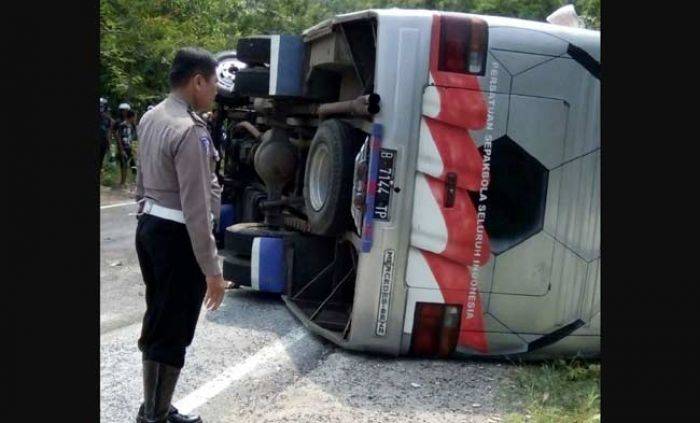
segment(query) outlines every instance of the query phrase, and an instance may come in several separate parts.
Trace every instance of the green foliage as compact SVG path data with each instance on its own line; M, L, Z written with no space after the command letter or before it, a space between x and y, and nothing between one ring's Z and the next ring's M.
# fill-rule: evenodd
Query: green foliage
M601 18L600 17L600 0L577 0L575 4L577 12L583 19L585 23L587 28L600 29Z
M562 360L536 365L524 365L516 367L511 381L503 392L504 402L511 404L518 410L507 416L506 421L511 423L528 421L533 422L569 422L590 423L600 421L600 372L601 368L599 363L586 363L576 360L569 362Z
M167 77L170 63L177 49L186 46L198 46L214 52L235 48L236 40L243 35L277 32L297 33L330 15L324 4L311 0L101 0L100 27L101 32L100 73L100 90L102 95L108 97L113 106L125 99L141 110L148 104L159 101L168 92Z
M100 185L104 186L113 187L118 187L120 180L120 172L118 163L115 161L110 161L109 156L105 158L105 161L101 170L100 179Z
M528 19L541 20L567 1L563 0L100 0L100 26L101 38L100 65L100 92L110 100L113 108L121 101L128 101L140 111L144 110L147 104L160 101L168 92L167 79L169 65L177 49L186 46L199 46L214 52L234 48L239 37L255 34L278 33L297 33L336 14L372 8L387 8L394 7L468 12L519 17ZM587 24L596 29L600 24L600 0L576 0L575 5Z
M100 173L100 185L114 188L119 187L120 183L121 175L120 165L118 160L111 156L118 154L117 149L114 143L111 143L103 161ZM125 185L130 186L135 184L135 178L132 172L128 168L127 170L125 181ZM132 144L132 152L135 158L138 154L138 141L134 141Z

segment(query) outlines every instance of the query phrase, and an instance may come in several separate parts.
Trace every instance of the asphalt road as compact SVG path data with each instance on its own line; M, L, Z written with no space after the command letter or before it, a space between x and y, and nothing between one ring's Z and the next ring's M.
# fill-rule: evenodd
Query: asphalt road
M506 405L496 397L500 385L507 381L507 366L495 363L390 358L346 352L307 332L285 307L279 297L246 290L230 290L219 310L212 312L202 311L194 341L190 348L174 398L176 406L199 413L207 423L243 422L499 422L506 413ZM133 421L141 400L142 390L140 354L136 346L145 307L144 291L134 247L135 221L133 204L101 209L100 333L101 355L101 423L121 423Z

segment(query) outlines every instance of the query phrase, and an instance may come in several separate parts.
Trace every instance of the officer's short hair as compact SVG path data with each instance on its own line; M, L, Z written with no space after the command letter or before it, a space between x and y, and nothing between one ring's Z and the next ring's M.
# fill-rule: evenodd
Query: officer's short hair
M181 86L187 83L191 78L197 74L201 74L207 78L211 77L216 71L217 62L212 54L206 50L199 48L187 47L178 50L172 63L169 76L170 86L174 88Z

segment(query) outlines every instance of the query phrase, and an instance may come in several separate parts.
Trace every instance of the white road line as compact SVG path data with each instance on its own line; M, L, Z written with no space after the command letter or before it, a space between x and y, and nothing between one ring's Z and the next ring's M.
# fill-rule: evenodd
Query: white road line
M299 327L273 343L263 348L237 365L227 368L218 376L197 389L175 403L174 405L182 413L186 414L191 412L219 394L231 385L233 382L241 379L261 365L267 362L274 362L274 358L284 353L285 349L309 335L307 331L304 327Z
M100 210L105 209L113 208L130 205L136 205L136 203L135 201L131 201L129 202L119 203L102 206L100 206Z

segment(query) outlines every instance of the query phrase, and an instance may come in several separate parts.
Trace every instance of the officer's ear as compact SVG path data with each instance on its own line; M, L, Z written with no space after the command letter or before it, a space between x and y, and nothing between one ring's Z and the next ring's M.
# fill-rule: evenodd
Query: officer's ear
M193 83L196 88L200 89L204 86L206 81L203 75L198 73L193 76Z

